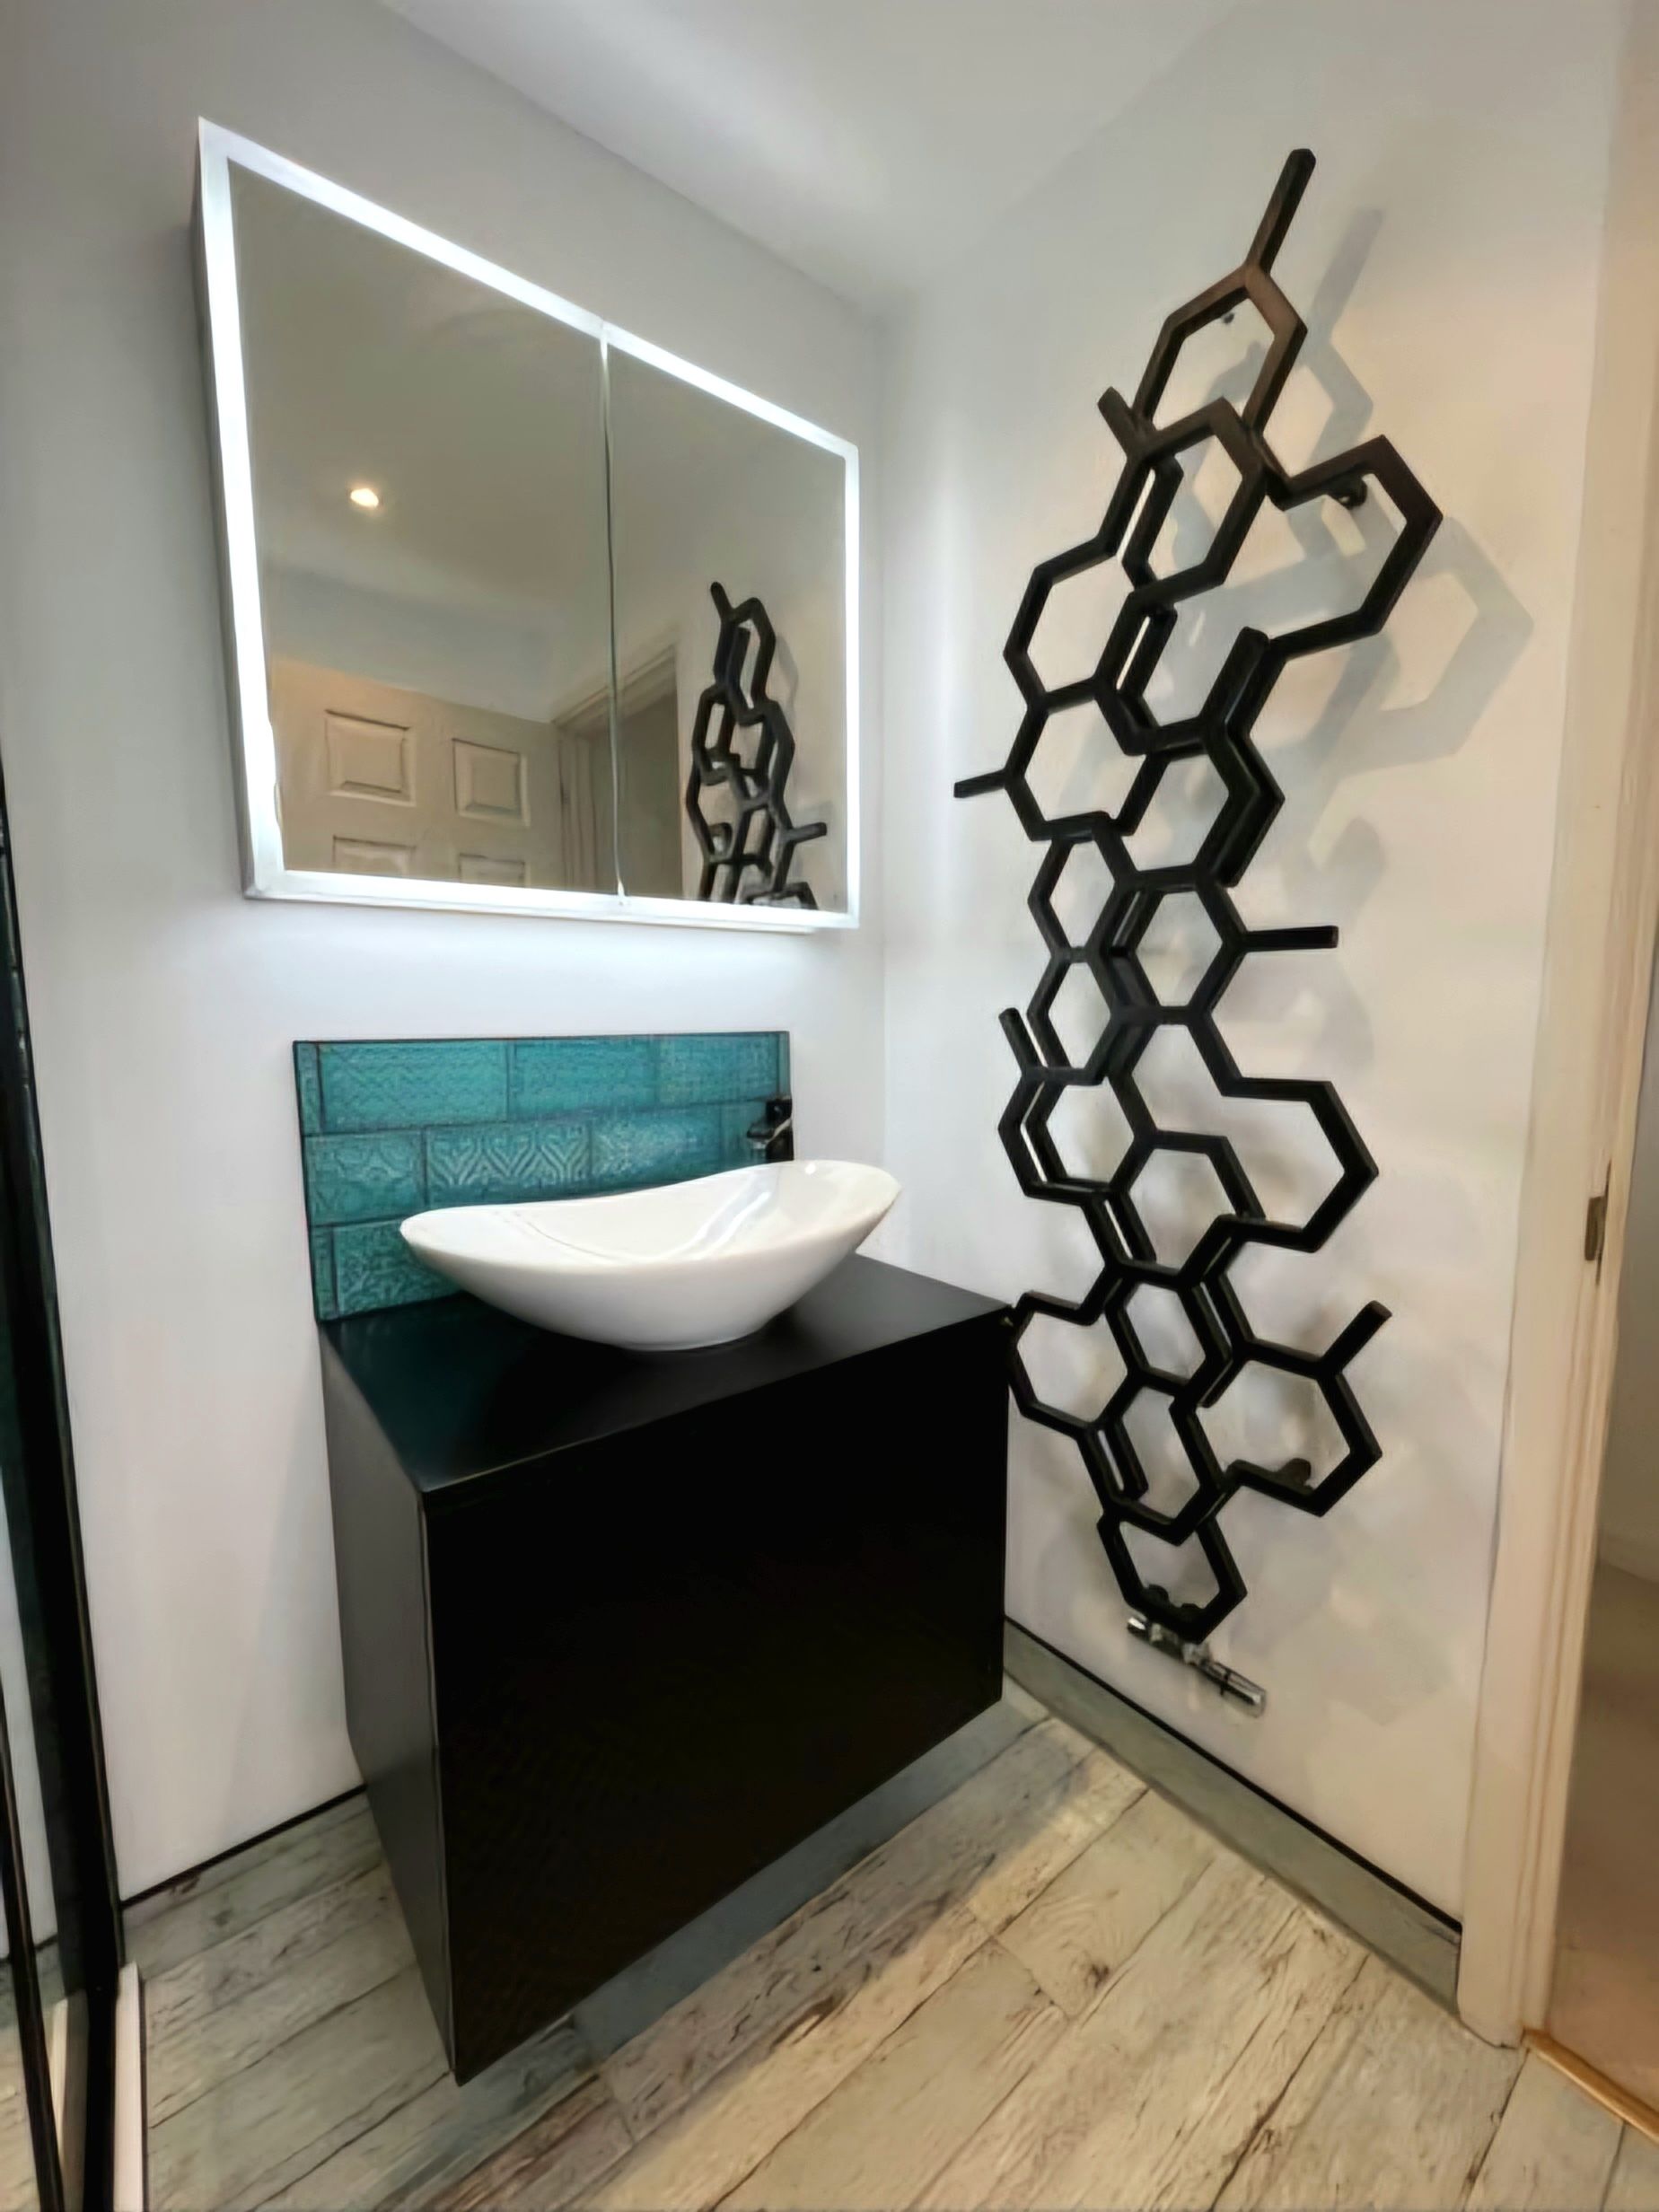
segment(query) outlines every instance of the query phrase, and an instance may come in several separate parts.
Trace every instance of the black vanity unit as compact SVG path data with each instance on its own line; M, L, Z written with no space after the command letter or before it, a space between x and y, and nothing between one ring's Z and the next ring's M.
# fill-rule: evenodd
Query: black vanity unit
M727 1348L645 1357L539 1331L465 1296L323 1324L323 1363L350 1734L455 2075L473 2075L998 1698L1000 1693L1006 1411L1005 1311L988 1300L856 1257L761 1333Z

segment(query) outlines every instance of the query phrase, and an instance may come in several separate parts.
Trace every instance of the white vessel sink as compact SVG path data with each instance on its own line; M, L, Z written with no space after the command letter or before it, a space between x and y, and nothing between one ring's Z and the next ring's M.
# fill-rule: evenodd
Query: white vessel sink
M757 1330L803 1295L864 1241L900 1195L896 1179L875 1168L830 1160L758 1165L639 1191L580 1198L438 1209L404 1221L401 1234L420 1260L480 1298L544 1329L640 1350L680 1350L728 1342Z

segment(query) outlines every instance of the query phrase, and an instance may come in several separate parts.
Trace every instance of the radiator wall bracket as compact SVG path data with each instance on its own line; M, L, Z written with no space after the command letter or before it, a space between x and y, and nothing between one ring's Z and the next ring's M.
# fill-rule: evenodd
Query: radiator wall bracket
M1187 1641L1172 1629L1133 1611L1126 1617L1129 1632L1154 1649L1189 1667L1215 1687L1220 1695L1258 1716L1266 1709L1267 1690L1214 1657L1204 1644Z

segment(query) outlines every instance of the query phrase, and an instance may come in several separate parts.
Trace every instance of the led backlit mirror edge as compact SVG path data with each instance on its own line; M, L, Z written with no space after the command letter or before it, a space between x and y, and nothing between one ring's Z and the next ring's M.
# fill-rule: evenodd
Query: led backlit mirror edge
M859 714L859 494L857 446L721 378L219 125L202 118L198 125L195 241L221 568L222 605L245 892L251 897L364 906L620 921L794 934L857 926L860 882ZM233 164L283 186L457 272L839 457L844 470L845 823L846 907L832 910L728 905L682 899L340 873L288 868L285 861L277 796L277 759L268 698L231 186Z

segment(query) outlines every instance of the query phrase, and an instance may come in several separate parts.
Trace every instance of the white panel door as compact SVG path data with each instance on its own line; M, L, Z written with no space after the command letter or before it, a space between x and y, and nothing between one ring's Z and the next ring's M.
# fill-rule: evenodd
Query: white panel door
M270 701L277 752L285 858L294 868L557 888L614 888L606 856L595 853L592 823L566 820L559 734L549 724L418 693L291 659L276 658L270 663Z

